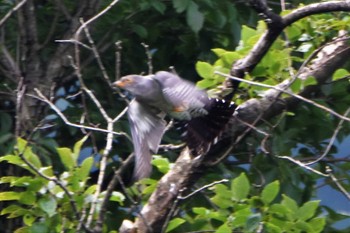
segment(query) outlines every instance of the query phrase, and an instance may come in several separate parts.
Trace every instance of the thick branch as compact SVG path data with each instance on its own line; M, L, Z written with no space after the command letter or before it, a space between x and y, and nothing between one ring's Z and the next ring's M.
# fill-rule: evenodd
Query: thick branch
M236 62L236 64L232 67L231 71L231 75L242 78L245 72L249 72L253 70L258 63L267 52L271 46L277 38L286 27L299 20L305 17L310 15L323 13L335 11L350 11L350 1L335 1L331 2L327 2L311 4L309 5L295 10L285 16L280 18L280 22L277 22L278 18L274 18L274 25L280 25L277 27L268 27L267 31L264 33L248 55L244 58Z
M230 135L230 139L221 140L219 143L220 151L216 151L215 158L210 152L206 155L194 158L190 154L187 148L183 150L180 156L176 162L174 168L159 181L157 189L151 196L148 202L142 210L140 216L135 222L134 227L140 232L161 232L167 218L173 207L173 203L178 201L183 192L188 192L191 186L201 175L205 168L216 162L218 156L224 158L243 137L251 129L247 123L259 124L261 119L269 120L273 116L280 114L287 108L293 107L301 101L298 98L292 97L281 99L279 90L272 89L265 92L264 98L258 99L252 99L241 105L235 117L231 119L226 135ZM316 59L317 63L312 64L318 69L305 69L301 71L300 76L312 76L316 78L319 84L307 87L299 93L300 96L309 97L315 89L318 89L320 84L325 82L325 79L344 63L350 55L350 49L344 40L333 45L333 50L331 55L322 57L322 59ZM277 86L281 89L287 88L291 80L287 80ZM326 45L323 50L329 49ZM236 143L231 143L233 139ZM247 55L254 57L254 55Z

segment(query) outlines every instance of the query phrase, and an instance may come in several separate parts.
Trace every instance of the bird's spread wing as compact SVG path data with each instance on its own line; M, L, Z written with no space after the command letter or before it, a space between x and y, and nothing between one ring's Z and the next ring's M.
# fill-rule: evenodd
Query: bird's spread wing
M161 115L153 111L153 109L147 107L135 100L130 103L128 111L128 115L134 148L135 158L134 179L139 180L149 176L152 168L151 163L151 152L156 153L165 129L166 124Z
M190 113L191 117L195 117L194 114L196 114L196 110L205 111L204 107L208 100L206 92L199 89L192 83L182 79L176 75L172 73L164 71L160 71L155 74L154 79L159 82L162 89L163 95L165 99L170 105L174 107L174 112L191 111ZM206 112L198 112L198 115L206 114Z

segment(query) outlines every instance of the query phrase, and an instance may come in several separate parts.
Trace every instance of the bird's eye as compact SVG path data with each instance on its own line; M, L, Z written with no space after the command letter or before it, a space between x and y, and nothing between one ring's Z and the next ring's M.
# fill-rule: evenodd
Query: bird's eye
M128 84L133 82L133 79L129 77L125 77L120 80L125 84Z

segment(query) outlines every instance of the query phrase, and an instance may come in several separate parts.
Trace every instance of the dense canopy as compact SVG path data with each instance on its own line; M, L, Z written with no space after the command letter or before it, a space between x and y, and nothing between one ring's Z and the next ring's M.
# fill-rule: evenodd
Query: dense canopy
M350 1L309 1L153 0L58 0L52 1L9 0L0 2L0 216L0 228L5 232L137 232L222 232L350 232L350 177L349 168L350 120L349 45ZM126 114L128 105L133 97L130 93L112 88L112 83L129 74L153 74L160 70L168 70L192 82L207 92L209 96L235 102L239 106L208 153L193 156L186 146L176 123L169 117L165 118L167 125L159 150L152 158L153 171L150 178L145 178L136 184L132 182L133 160L133 145ZM209 127L204 122L200 127L205 131Z

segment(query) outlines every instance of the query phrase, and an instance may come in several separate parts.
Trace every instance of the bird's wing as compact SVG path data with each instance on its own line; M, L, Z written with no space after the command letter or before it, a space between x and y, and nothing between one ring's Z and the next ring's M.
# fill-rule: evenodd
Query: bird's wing
M172 73L164 71L160 71L155 74L154 79L159 82L162 89L163 95L166 101L170 103L174 108L174 110L179 112L184 111L195 109L202 109L205 105L207 103L208 99L206 92L197 88L194 84L190 82L180 78L180 77Z
M165 129L166 124L161 115L154 112L154 110L135 100L130 103L128 110L128 115L134 148L135 158L135 164L134 173L133 177L136 181L149 176L151 172L152 168L151 163L151 152L156 153Z

